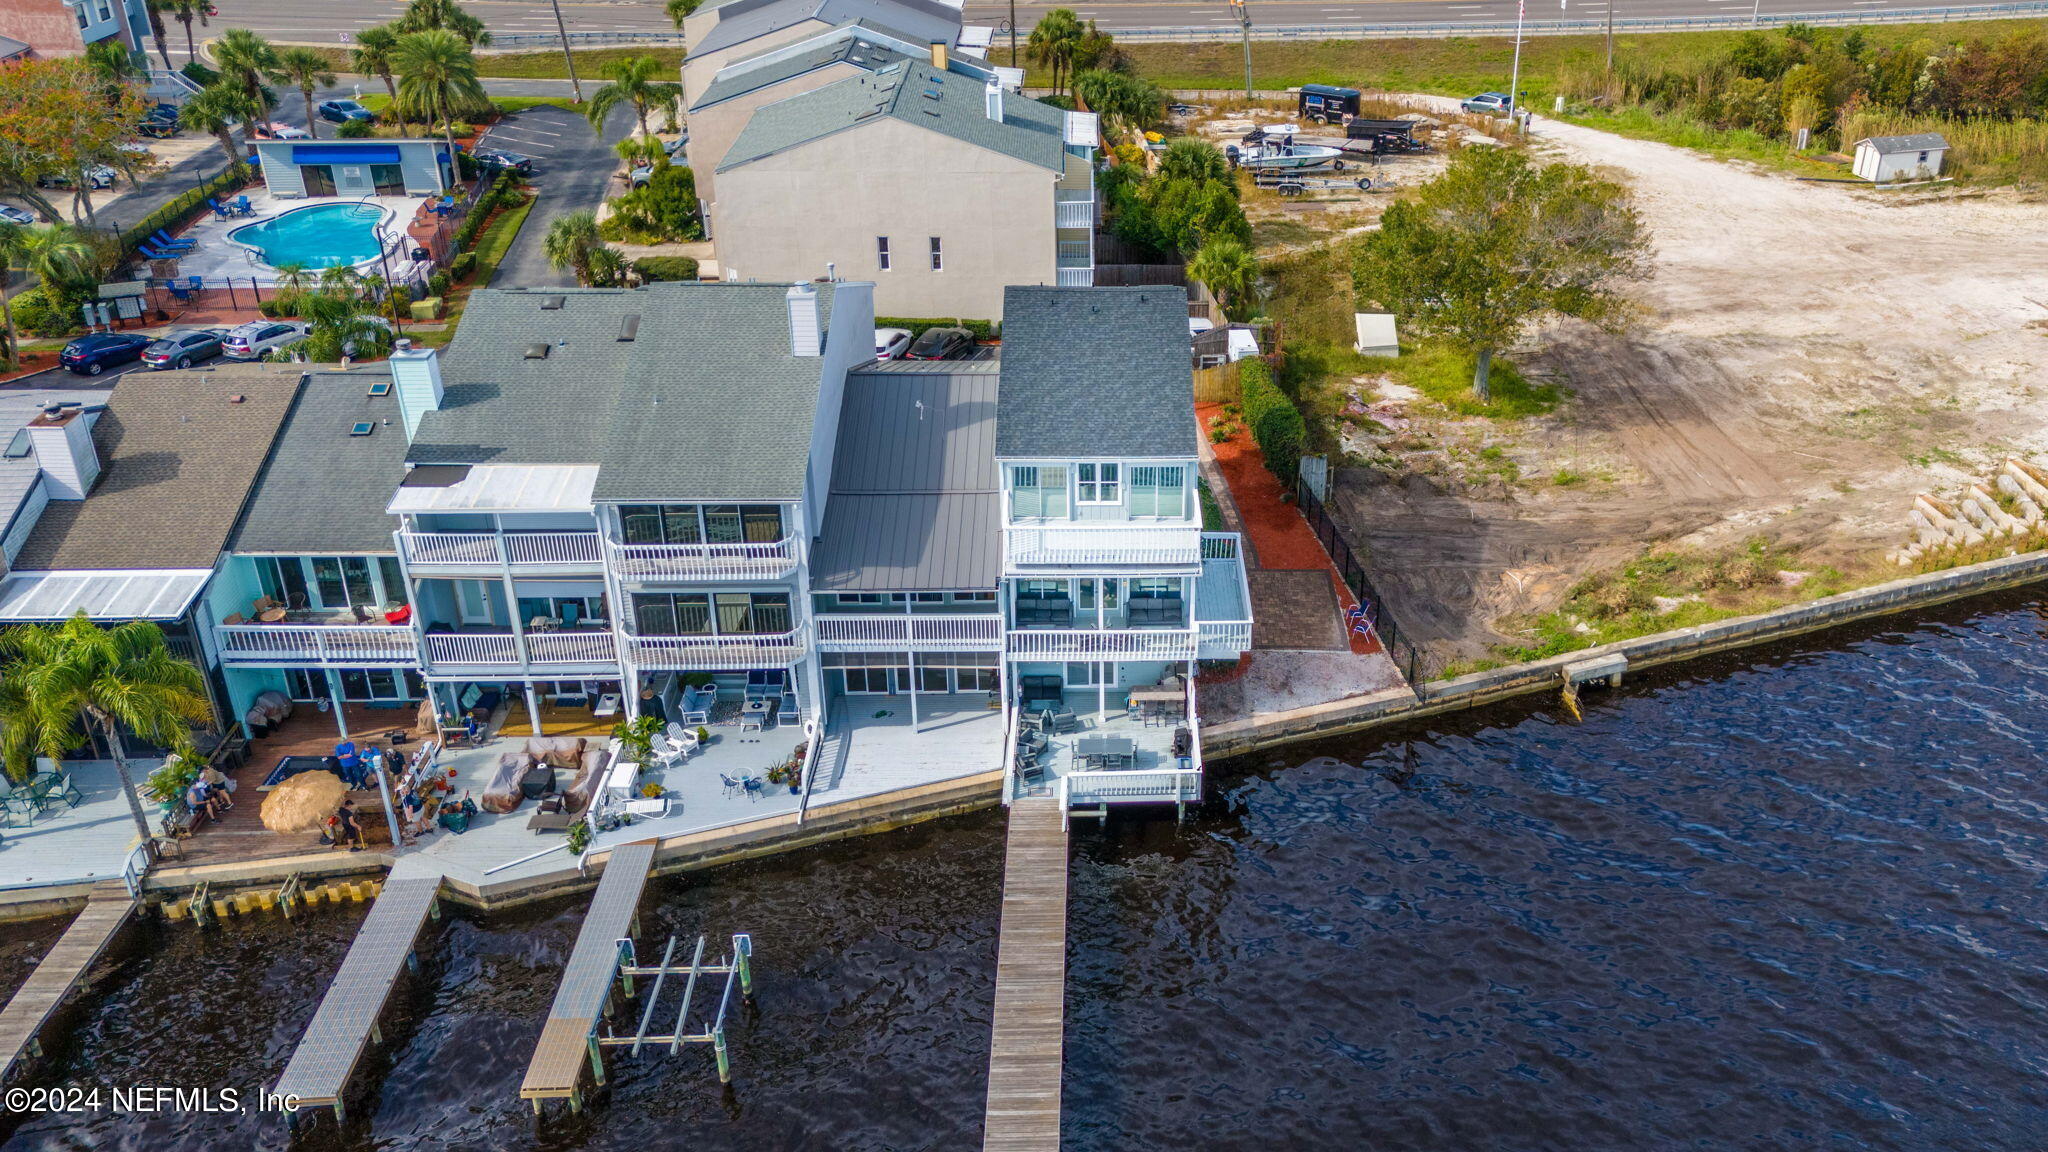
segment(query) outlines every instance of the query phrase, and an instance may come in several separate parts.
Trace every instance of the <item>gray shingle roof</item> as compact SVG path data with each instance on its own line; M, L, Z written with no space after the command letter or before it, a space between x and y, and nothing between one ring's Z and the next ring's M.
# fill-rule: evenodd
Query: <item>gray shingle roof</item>
M885 115L1056 172L1065 171L1064 111L1014 93L1003 93L1003 121L992 120L987 113L983 85L971 78L934 69L927 62L909 61L866 75L853 77L757 109L717 167L722 172L854 127ZM891 157L894 163L913 162Z
M824 530L811 559L811 582L818 591L953 591L992 589L999 578L1001 525L994 456L998 377L978 368L965 372L851 373L840 419L831 495Z
M1072 288L1015 286L1005 289L997 456L1007 458L1051 457L1068 459L1192 457L1198 454L1185 293L1179 286Z
M861 20L891 30L912 43L955 42L962 22L960 9L937 0L734 0L718 9L718 21L690 51L691 58L726 49L812 19L834 26Z
M1890 154L1945 149L1950 146L1943 135L1938 133L1923 133L1899 136L1871 137L1858 143L1871 143L1879 153Z
M662 282L637 289L490 290L473 293L459 334L445 352L443 406L423 418L407 459L413 463L597 464L597 500L747 499L784 500L801 496L823 360L791 356L785 284ZM817 284L821 320L829 326L832 285ZM633 341L618 340L624 316L641 317ZM528 359L525 352L537 342L550 345L546 359ZM557 295L564 303L558 310L542 306Z
M841 62L870 71L910 58L906 54L876 43L852 29L846 29L801 51L768 60L748 61L721 69L690 110L697 111Z
M5 60L29 53L31 49L30 45L22 41L6 36L0 36L0 60Z
M282 366L247 364L185 371L132 373L119 380L93 433L103 471L85 501L51 501L18 556L14 567L24 571L67 570L211 568L221 554L302 380L304 370Z
M392 534L399 520L384 511L403 472L407 445L395 395L370 396L370 384L391 380L382 367L348 372L312 372L296 401L228 547L232 552L286 554L387 554L394 551ZM350 434L360 422L372 425L368 436Z
M26 425L49 404L74 403L81 405L89 415L85 418L95 420L108 395L106 390L29 389L21 391L0 392L0 442L8 443L11 452L16 444L27 449ZM20 511L42 470L33 450L28 450L17 456L0 455L0 536L12 525L12 517Z

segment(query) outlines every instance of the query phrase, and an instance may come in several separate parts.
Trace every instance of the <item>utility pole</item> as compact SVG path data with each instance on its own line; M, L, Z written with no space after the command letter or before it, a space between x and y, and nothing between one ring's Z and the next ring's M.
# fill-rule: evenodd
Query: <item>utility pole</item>
M1606 13L1605 26L1606 71L1611 74L1614 61L1614 43L1613 39L1614 17L1613 13L1614 5L1614 0L1609 0Z
M583 102L580 85L574 66L572 53L560 7L559 0L550 0L563 49L568 76L572 83L575 101L579 104Z
M1018 62L1018 30L1015 0L1010 0L1009 11L1008 29L1010 45L1010 67L1015 68Z
M1244 88L1246 102L1253 99L1252 53L1250 37L1251 25L1246 0L1229 0L1240 23L1243 43L1245 81Z
M1519 63L1523 40L1523 29L1526 12L1526 0L1518 0L1518 14L1508 107L1509 116L1511 127L1520 113L1519 98Z

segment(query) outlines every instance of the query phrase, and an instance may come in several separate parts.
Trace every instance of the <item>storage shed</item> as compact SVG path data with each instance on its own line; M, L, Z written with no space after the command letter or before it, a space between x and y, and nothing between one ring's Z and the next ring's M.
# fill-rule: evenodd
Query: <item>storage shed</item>
M1901 136L1871 137L1856 141L1852 171L1857 177L1877 183L1906 179L1932 179L1940 175L1948 142L1940 133L1923 133Z

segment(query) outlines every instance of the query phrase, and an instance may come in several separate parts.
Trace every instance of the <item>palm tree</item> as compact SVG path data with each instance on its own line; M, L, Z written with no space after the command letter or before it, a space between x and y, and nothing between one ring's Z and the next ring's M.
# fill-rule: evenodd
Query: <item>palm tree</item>
M338 361L344 356L367 356L388 351L393 335L390 329L365 312L363 303L354 287L331 291L326 288L328 277L323 274L323 290L304 298L300 311L311 327L307 340L300 346L308 360L316 362Z
M11 222L0 222L0 284L4 284L21 258L26 229L22 226ZM11 366L17 361L19 352L17 332L11 310L11 301L4 290L0 290L0 324L4 324L5 362Z
M9 777L18 781L31 777L38 755L54 760L89 743L85 724L95 726L110 751L139 836L146 845L152 837L122 741L123 729L153 744L183 752L190 748L191 725L212 718L200 671L171 653L159 625L141 620L103 629L82 612L64 623L19 625L0 634L0 652L8 661L0 681L0 754Z
M274 266L276 282L281 290L289 292L304 292L311 280L307 267L304 263L290 262Z
M277 67L278 59L276 49L261 37L245 29L228 29L213 47L214 58L223 77L231 79L242 87L252 103L260 110L267 110L272 103L262 85L262 78Z
M399 89L400 103L415 112L424 113L430 123L435 116L441 120L450 166L455 166L456 150L452 131L453 109L458 103L467 104L487 99L476 72L476 61L468 43L457 33L440 28L402 35L392 50L393 66L400 76Z
M296 86L302 95L310 135L317 139L318 121L314 114L314 92L317 87L332 86L336 81L335 73L327 70L325 59L320 53L306 47L293 47L277 53L275 69L270 73L271 79Z
M1063 91L1062 77L1065 66L1072 60L1074 51L1086 33L1075 11L1064 8L1056 8L1047 12L1033 29L1027 41L1027 56L1032 63L1051 68L1052 86L1056 95Z
M108 38L87 46L84 57L91 74L110 90L116 89L137 72L136 60L122 41L117 38Z
M692 14L699 6L701 0L666 0L665 9L667 15L678 29L682 28L687 17Z
M1257 297L1258 265L1254 253L1234 237L1218 235L1210 238L1189 261L1186 268L1187 275L1207 286L1225 306L1226 313L1233 319L1245 319L1253 312Z
M146 0L145 8L153 40L166 71L171 70L172 66L168 53L167 28L162 15L171 5L170 0Z
M666 74L667 68L654 56L642 56L605 65L600 72L609 82L592 94L586 115L593 128L601 130L603 122L613 108L622 103L630 103L635 109L641 136L649 135L648 112L658 103L671 103L682 98L682 87L677 83L656 82L655 77Z
M661 166L669 162L665 146L658 138L628 136L614 143L614 151L621 159L629 164L645 163L652 168Z
M1089 109L1101 115L1112 138L1120 132L1142 132L1148 125L1157 121L1164 108L1165 97L1155 86L1136 76L1099 69L1078 72L1072 79L1073 94Z
M393 23L394 28L400 35L440 29L452 32L470 46L487 46L492 41L481 20L467 13L451 0L411 0L404 12Z
M90 265L91 251L83 235L72 226L57 223L35 228L22 228L18 242L21 265L54 289L89 287L96 278Z
M603 287L624 287L631 264L621 251L606 244L599 244L589 250L586 260L590 286Z
M1227 158L1213 145L1198 139L1187 138L1173 141L1161 155L1158 176L1163 179L1181 179L1199 182L1227 182L1231 180Z
M579 285L588 286L591 282L591 252L604 246L593 212L584 211L566 214L554 220L543 240L543 253L552 268L572 270Z
M195 18L201 26L207 26L207 14L208 0L159 0L165 10L183 27L188 42L188 60L198 61L193 29Z
M253 131L253 121L261 115L260 106L252 102L243 87L229 80L223 79L193 95L180 107L179 120L188 129L213 135L220 144L231 166L241 162L241 154L237 151L232 135L233 128L238 124L242 125L246 134Z
M378 25L361 30L356 36L356 45L351 54L351 66L356 73L377 76L385 83L390 100L390 110L397 121L401 136L405 135L405 120L399 108L398 93L393 73L392 55L400 34L389 25Z

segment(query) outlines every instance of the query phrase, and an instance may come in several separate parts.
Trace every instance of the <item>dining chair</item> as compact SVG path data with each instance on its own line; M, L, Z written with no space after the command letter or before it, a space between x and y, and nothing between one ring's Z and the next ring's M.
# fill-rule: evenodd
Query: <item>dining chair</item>
M742 782L744 790L750 799L758 800L763 793L763 783L758 777L746 777Z
M745 786L742 782L720 772L719 776L727 796L739 794L745 791Z

